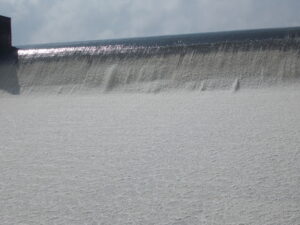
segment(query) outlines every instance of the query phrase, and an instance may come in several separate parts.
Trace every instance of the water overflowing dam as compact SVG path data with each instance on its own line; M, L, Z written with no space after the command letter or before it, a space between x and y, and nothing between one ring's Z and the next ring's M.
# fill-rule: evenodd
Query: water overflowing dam
M15 55L0 66L2 82L6 81L10 85L5 85L8 92L25 94L38 92L51 93L69 93L118 91L143 92L155 92L173 89L197 89L201 90L218 89L229 89L238 83L239 87L259 87L298 82L300 75L300 28L284 28L280 29L273 29L242 31L222 32L198 34L127 39L60 44L30 46L20 47Z
M188 224L223 225L249 225L300 224L300 107L299 103L300 55L300 28L284 28L256 30L113 40L11 47L8 33L4 33L5 47L0 50L0 225L41 225L95 225L102 224L125 225L139 224L180 225Z

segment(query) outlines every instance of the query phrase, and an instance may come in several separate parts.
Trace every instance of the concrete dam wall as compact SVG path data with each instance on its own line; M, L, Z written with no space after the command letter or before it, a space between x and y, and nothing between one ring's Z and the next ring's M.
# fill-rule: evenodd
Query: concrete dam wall
M25 94L35 93L70 94L75 93L121 91L132 92L155 92L180 89L200 90L254 88L293 83L297 83L300 76L300 28L285 28L281 29L270 29L211 33L127 39L46 45L26 46L18 49L17 55L11 57L5 63L1 62L1 71L2 83L6 80L6 84L0 88L6 92Z

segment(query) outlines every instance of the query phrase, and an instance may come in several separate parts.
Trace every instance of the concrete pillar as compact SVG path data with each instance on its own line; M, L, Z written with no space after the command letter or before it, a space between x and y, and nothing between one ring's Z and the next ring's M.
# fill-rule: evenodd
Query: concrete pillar
M11 48L12 47L11 38L11 19L8 17L0 16L0 51L2 50L6 50Z

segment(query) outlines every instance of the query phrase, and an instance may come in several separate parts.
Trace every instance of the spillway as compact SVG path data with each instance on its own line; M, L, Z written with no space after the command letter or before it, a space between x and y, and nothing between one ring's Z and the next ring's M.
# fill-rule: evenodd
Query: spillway
M98 225L102 224L123 225L143 224L176 225L258 225L293 225L300 224L300 97L299 28L285 28L143 38L25 46L0 50L0 225L41 225Z
M300 75L300 43L299 38L300 28L284 28L280 29L274 29L197 34L114 40L100 41L95 41L80 43L58 44L21 47L7 62L0 66L1 74L1 83L6 83L2 89L12 93L28 94L35 93L69 94L73 93L96 92L100 93L112 91L141 92L155 92L182 89L198 90L229 89L238 84L240 88L253 88L279 85L294 84L298 82Z

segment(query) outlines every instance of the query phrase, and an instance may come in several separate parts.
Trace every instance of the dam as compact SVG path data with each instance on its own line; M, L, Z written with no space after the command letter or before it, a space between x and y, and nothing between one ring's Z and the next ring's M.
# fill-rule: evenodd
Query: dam
M5 46L0 56L0 220L3 225L19 224L44 225L153 224L169 225L198 224L215 225L300 224L300 107L299 103L300 55L300 27L295 27L152 37L66 43L42 44L11 47L10 38L1 38ZM7 31L3 37L9 37Z
M64 93L77 93L96 92L101 93L109 91L142 92L155 92L182 89L208 90L213 89L230 89L234 83L238 81L241 88L261 87L273 85L281 85L298 82L300 74L299 52L300 46L300 28L289 28L224 32L140 38L73 43L41 45L20 47L17 51L17 57L1 67L2 80L12 79L17 82L10 82L10 86L6 85L6 91L24 94L36 93L40 92L53 94Z

